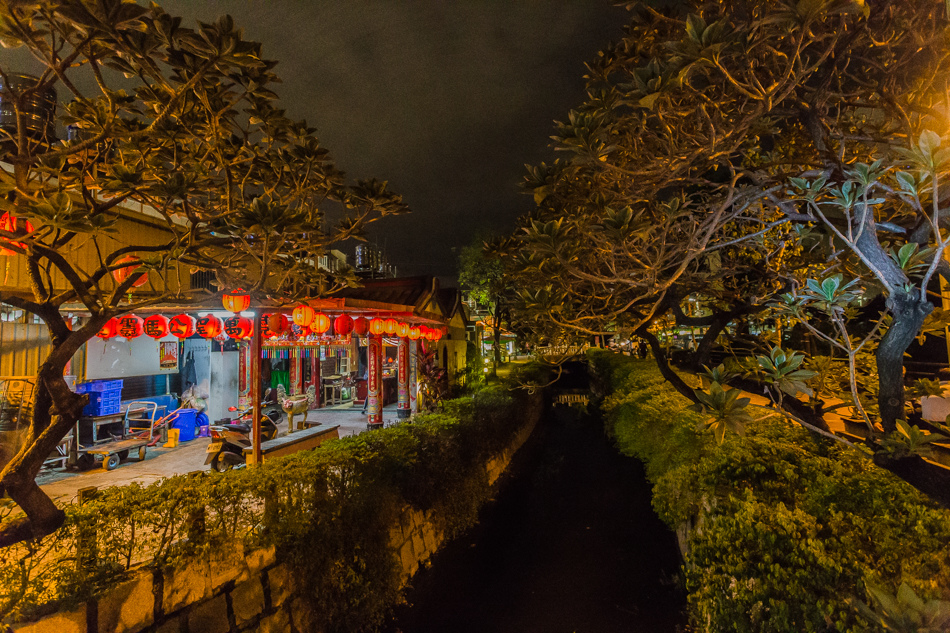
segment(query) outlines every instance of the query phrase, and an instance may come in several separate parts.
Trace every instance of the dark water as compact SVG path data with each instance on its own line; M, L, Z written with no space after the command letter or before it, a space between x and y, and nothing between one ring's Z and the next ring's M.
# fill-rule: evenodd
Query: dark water
M681 615L686 600L672 581L680 568L674 535L657 519L650 505L650 490L638 461L620 456L603 434L603 424L557 405L517 455L496 499L483 511L480 524L435 555L432 567L417 574L407 598L410 605L400 608L388 631L408 633L554 633L673 632L686 621Z

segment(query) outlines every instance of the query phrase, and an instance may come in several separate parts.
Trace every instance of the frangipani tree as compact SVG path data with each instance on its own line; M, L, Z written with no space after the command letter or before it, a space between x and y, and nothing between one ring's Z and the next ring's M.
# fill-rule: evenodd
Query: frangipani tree
M538 334L547 338L627 331L649 339L664 376L688 398L702 400L671 367L650 329L667 316L679 324L708 327L692 366L696 367L727 325L739 331L749 321L785 313L812 325L833 363L849 367L851 376L834 395L857 402L874 400L868 411L886 434L896 432L904 414L903 355L933 309L932 281L945 271L946 194L940 189L946 170L950 86L947 6L938 0L897 3L853 0L628 2L633 18L625 37L590 65L587 100L558 127L555 145L567 158L529 169L526 184L538 206L501 251L509 255L509 271L524 290L517 318L538 324ZM770 393L784 411L818 433L829 434L821 398L812 385L822 377L800 350L774 350L778 340L748 331L743 337L761 359L782 358L781 366L762 364L739 385ZM876 460L943 503L950 505L946 473L913 456L897 456L875 441ZM869 352L880 381L871 391L862 376ZM784 370L799 372L792 382L782 380ZM834 291L825 281L842 275Z
M41 317L49 329L52 347L37 376L34 412L23 448L0 459L0 492L11 496L25 514L0 526L0 546L49 534L61 524L64 515L33 481L43 461L78 418L87 397L70 392L63 378L64 368L77 350L114 316L164 302L186 305L209 299L210 291L190 288L189 272L214 271L222 290L240 286L260 295L314 295L349 280L330 277L316 267L316 258L334 242L358 236L366 222L406 210L400 198L376 180L348 185L307 123L291 121L275 104L273 61L262 58L260 45L246 40L228 17L190 30L154 3L147 7L123 0L43 0L0 5L0 44L28 50L40 68L34 81L10 81L13 68L0 68L5 98L17 108L17 129L0 131L6 162L0 165L0 211L32 223L32 232L7 225L0 238L25 263L30 291L0 292L0 301ZM26 104L51 87L64 98L57 122L78 132L72 140L58 141L31 133L25 114ZM143 204L165 229L162 240L139 240L126 232L117 243L111 234L125 207ZM70 330L60 309L77 303L92 316L80 327ZM118 284L111 273L138 266ZM330 223L324 212L329 204L340 221ZM133 291L145 273L149 282Z

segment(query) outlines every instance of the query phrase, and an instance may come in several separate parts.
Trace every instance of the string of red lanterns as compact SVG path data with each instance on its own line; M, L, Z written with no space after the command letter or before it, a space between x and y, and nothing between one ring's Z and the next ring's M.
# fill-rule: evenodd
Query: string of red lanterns
M245 340L253 336L253 320L238 313L249 307L249 296L240 289L226 295L228 305L235 311L232 316L223 320L210 313L197 319L187 314L180 314L171 318L158 314L143 319L135 315L127 315L109 320L96 335L104 339L116 337L135 338L145 334L155 339L160 339L170 334L180 339L188 338L196 333L205 338L218 338L229 337L236 340ZM291 330L291 322L297 326L294 330L298 335L314 334L318 336L328 336L346 337L353 334L358 336L391 334L412 340L439 341L446 333L446 328L433 328L423 325L413 325L393 319L359 317L355 319L344 312L333 318L323 313L316 312L309 306L303 304L294 309L292 321L281 313L269 313L262 316L262 335L268 338L277 338Z

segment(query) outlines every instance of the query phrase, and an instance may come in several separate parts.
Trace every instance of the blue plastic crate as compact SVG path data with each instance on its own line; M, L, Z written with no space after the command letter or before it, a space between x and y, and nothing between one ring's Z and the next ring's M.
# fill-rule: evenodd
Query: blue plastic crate
M88 392L89 402L83 409L83 415L90 416L98 416L118 414L121 408L121 390L115 390L107 392Z
M83 383L76 386L76 393L109 392L118 390L120 393L123 386L123 379L116 379L118 380L100 381L95 381Z

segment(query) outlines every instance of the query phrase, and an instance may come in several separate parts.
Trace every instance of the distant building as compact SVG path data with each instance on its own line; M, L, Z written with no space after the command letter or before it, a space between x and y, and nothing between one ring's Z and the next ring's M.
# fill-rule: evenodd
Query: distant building
M361 244L356 247L355 258L355 270L360 277L366 279L387 279L396 277L396 270L395 266L389 263L384 252L375 245L367 244Z

